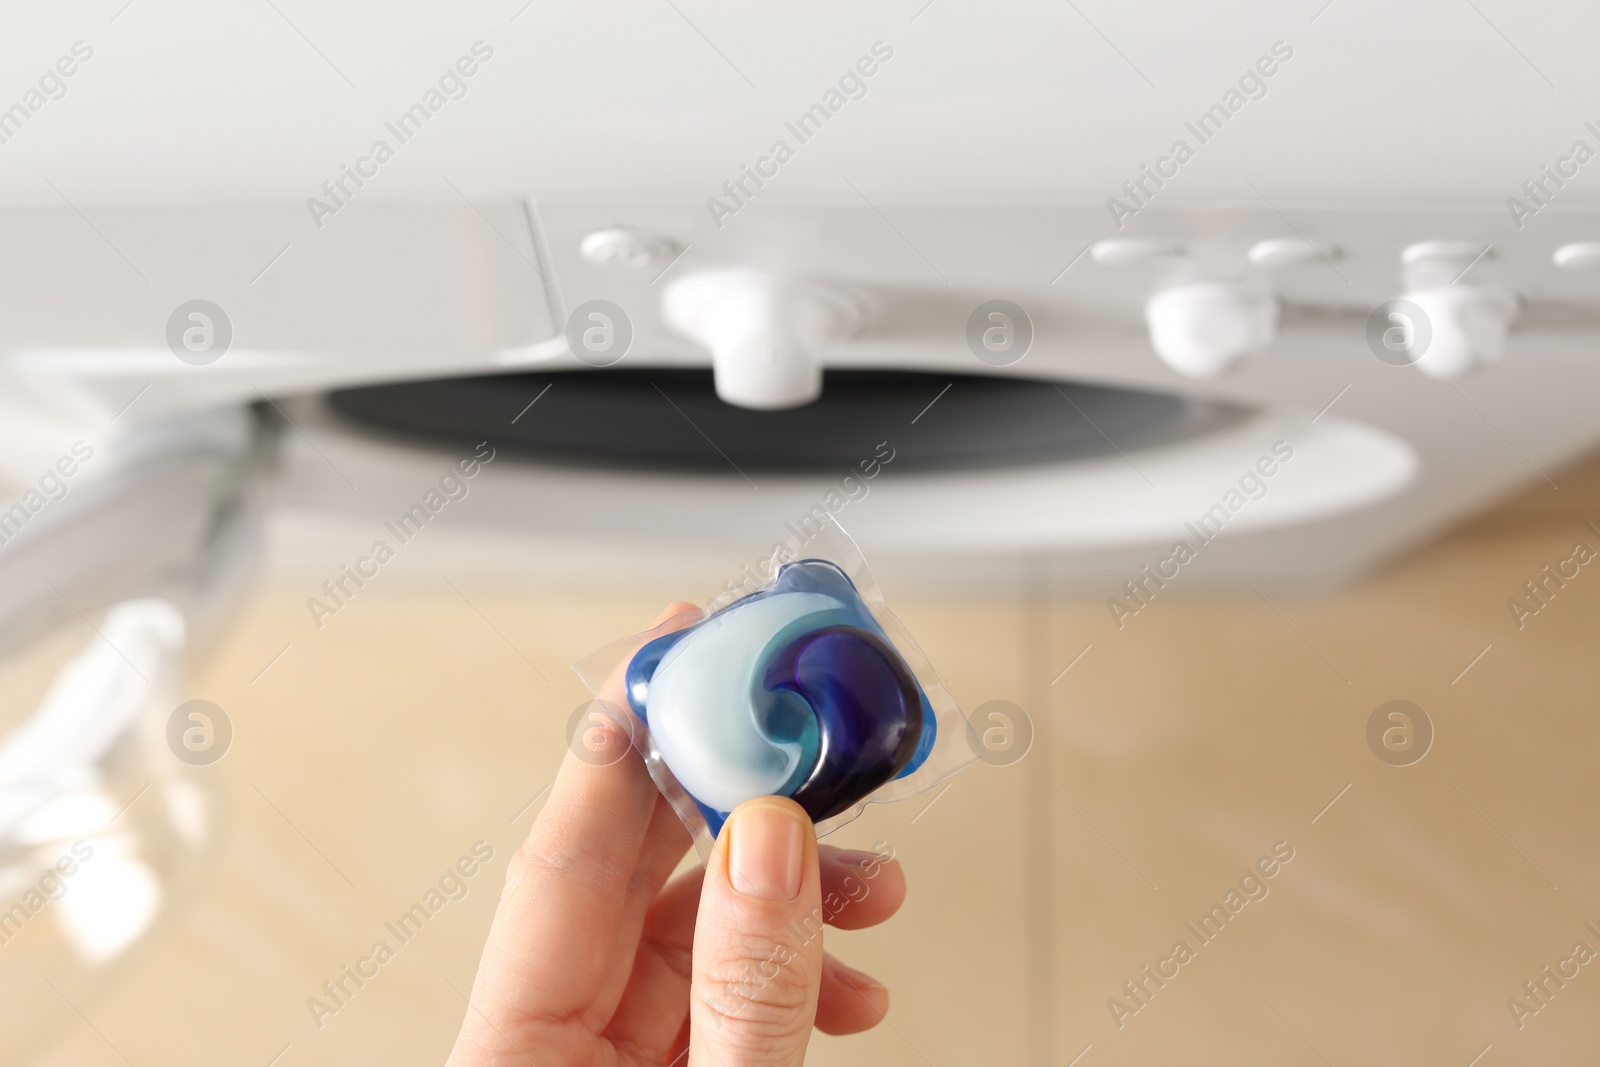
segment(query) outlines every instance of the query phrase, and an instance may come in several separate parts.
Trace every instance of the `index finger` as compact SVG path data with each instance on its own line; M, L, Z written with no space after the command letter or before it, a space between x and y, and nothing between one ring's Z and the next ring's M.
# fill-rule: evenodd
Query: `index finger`
M575 1016L591 1006L605 981L611 953L597 950L597 942L608 943L622 924L625 902L659 793L637 752L627 751L614 761L588 760L569 749L551 789L551 795L518 853L510 861L506 884L491 930L475 986L491 1000L537 1016L562 1018ZM628 732L603 715L596 715L594 731L606 752L616 745L632 746ZM693 621L697 608L681 602L670 605L655 621L651 631L670 620L674 630ZM625 662L602 690L602 698L626 712L621 680Z

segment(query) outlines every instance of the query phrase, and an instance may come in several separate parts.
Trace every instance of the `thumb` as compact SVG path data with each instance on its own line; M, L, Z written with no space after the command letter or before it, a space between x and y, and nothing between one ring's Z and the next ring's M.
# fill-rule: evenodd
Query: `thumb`
M701 893L692 954L689 1067L798 1067L802 1064L816 1013L823 959L819 862L813 824L800 806L785 797L762 797L743 803L730 814L709 860Z

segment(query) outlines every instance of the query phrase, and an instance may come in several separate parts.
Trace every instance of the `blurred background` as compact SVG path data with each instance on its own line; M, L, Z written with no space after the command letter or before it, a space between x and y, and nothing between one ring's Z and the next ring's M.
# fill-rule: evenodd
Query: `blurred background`
M587 695L570 666L681 599L707 603L781 541L801 548L828 519L853 535L895 610L991 748L944 786L868 812L832 840L895 849L912 889L894 921L827 941L893 991L885 1026L811 1044L814 1063L1579 1063L1600 1038L1595 681L1600 541L1600 239L1592 13L1504 4L1006 4L469 3L455 6L76 0L0 17L0 451L0 1059L21 1064L436 1063L451 1046L509 857L539 810ZM430 919L330 1014L313 1009L401 915L431 895Z

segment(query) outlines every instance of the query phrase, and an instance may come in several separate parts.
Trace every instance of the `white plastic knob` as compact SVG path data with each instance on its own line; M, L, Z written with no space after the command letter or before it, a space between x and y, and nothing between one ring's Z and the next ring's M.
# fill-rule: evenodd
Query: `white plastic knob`
M1419 307L1427 318L1428 340L1415 365L1431 377L1442 379L1459 378L1500 359L1503 353L1507 334L1519 311L1519 303L1515 295L1503 287L1495 285L1445 285L1412 291L1403 297Z
M1110 238L1096 242L1090 250L1090 257L1096 263L1109 266L1123 266L1146 263L1166 259L1176 259L1187 255L1186 249L1179 243L1169 240L1145 238Z
M1563 245L1554 252L1552 258L1554 265L1563 270L1590 270L1600 266L1600 241L1583 241Z
M679 253L679 246L669 238L659 234L627 228L612 228L589 233L580 243L580 252L586 260L600 266L612 266L635 270L643 270L666 263Z
M1266 269L1282 269L1320 262L1331 262L1342 257L1342 250L1331 244L1314 242L1299 236L1264 239L1253 244L1247 252L1247 259L1254 266Z
M1267 348L1276 333L1278 306L1272 295L1231 283L1203 282L1175 286L1154 293L1146 304L1145 313L1152 346L1163 361L1182 374L1196 378L1208 378L1223 373L1247 355Z
M822 368L817 350L821 345L856 334L866 318L865 304L851 292L809 282L791 280L748 269L692 274L670 285L663 297L663 315L674 328L710 349L717 394L724 402L746 408L769 410L801 406L821 396Z

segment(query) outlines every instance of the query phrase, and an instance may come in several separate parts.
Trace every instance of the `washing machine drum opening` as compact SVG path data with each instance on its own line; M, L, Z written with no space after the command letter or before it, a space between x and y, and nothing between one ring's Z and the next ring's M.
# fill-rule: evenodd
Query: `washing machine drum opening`
M895 469L933 471L1007 467L1097 457L1195 432L1201 422L1214 426L1219 412L1177 396L1038 379L888 370L828 370L821 399L800 408L762 412L731 406L716 398L710 369L629 367L404 382L337 391L330 398L334 410L359 426L416 439L473 443L486 440L532 461L608 468L728 474L733 467L749 472L828 473L855 468L885 444L894 449Z

